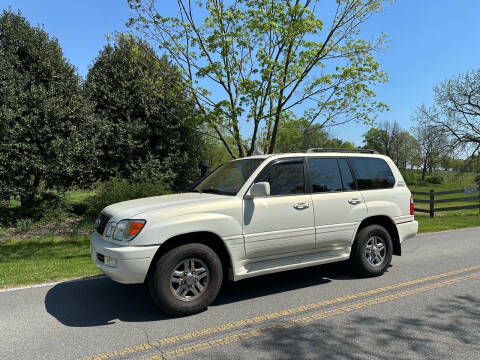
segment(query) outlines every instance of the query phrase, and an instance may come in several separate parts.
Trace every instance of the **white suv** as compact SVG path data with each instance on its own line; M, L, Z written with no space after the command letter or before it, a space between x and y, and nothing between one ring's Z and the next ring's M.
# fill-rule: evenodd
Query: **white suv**
M220 166L188 192L178 194L138 199L110 205L101 212L91 238L92 259L98 268L112 279L121 283L147 283L154 301L166 312L176 315L188 315L205 310L217 295L226 276L235 281L259 275L345 260L349 260L360 276L380 276L390 264L392 255L401 255L401 242L417 234L418 222L414 220L411 194L397 168L390 158L368 150L346 152L321 149L312 149L304 153L299 153L253 156L231 161Z

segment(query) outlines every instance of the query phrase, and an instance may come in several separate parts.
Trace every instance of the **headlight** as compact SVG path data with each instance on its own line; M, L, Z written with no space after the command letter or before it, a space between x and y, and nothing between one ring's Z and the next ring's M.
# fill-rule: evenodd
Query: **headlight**
M123 220L118 222L113 233L113 239L120 241L130 241L141 231L144 226L146 222L145 220Z
M105 234L106 237L112 237L112 235L116 226L117 223L113 221L112 221L107 224L107 228Z

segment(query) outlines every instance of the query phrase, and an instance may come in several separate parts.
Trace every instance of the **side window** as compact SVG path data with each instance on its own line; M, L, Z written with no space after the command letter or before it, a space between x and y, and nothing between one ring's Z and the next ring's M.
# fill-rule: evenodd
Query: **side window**
M342 191L342 183L339 168L337 164L337 160L334 158L309 158L308 161L309 169L311 176L312 185L312 189L314 193L325 192Z
M347 160L344 158L340 158L339 160L338 158L338 163L340 170L341 175L343 184L343 189L346 190L356 190L356 186L355 181L353 178L350 168L348 165Z
M361 190L393 188L395 182L395 178L389 166L383 159L377 158L373 158L351 157L350 159L357 181L358 185Z
M280 163L272 166L262 177L259 182L265 181L270 183L270 195L280 195L301 194L305 193L304 176L303 162L293 163Z

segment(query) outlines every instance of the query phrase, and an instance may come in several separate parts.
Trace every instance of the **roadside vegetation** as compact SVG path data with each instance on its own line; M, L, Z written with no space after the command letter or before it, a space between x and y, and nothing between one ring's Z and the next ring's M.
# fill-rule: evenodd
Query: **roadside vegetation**
M95 218L100 210L109 204L134 198L164 194L169 192L161 185L148 185L114 179L111 181L99 184L91 190L75 190L59 195L64 210L60 213L49 211L46 218L36 221L30 219L19 218L10 226L0 228L0 288L100 274L90 259L89 248L89 234L92 230ZM480 226L479 209L435 213L435 218L430 218L428 214L416 213L415 217L419 222L419 232L422 233ZM434 184L423 182L419 179L416 184L409 186L412 191L445 191L474 185L475 173L433 172L432 176L441 178L441 184ZM19 213L20 206L18 202L12 201L10 209L12 214ZM412 179L421 178L421 172L407 171ZM429 204L417 204L417 206L426 208ZM459 195L445 195L446 198ZM415 196L420 199L426 196ZM458 203L448 203L452 206Z
M381 1L339 1L336 12L323 17L310 1L306 6L289 5L284 1L246 3L240 7L230 7L219 1L197 14L211 13L206 18L185 16L185 21L151 12L153 0L136 0L129 3L135 15L128 24L134 34L116 33L100 51L84 80L65 57L57 40L49 35L42 26L32 26L18 11L4 10L0 15L0 209L0 287L55 280L98 273L89 260L88 235L100 210L111 203L142 197L180 192L200 176L199 162L205 160L213 168L226 161L260 151L267 153L299 151L314 147L373 149L392 158L404 174L405 179L413 191L448 190L480 185L479 134L466 131L465 122L480 130L478 109L452 109L449 98L464 104L463 93L476 104L480 102L480 70L448 81L436 88L436 105L430 108L421 105L413 115L415 127L403 130L398 123L389 121L375 122L375 116L388 107L374 97L373 86L388 79L373 55L385 43L384 35L372 40L359 39L359 30L364 22L382 11ZM478 209L435 214L431 220L426 214L417 214L421 232L480 226ZM358 121L371 127L363 135L363 144L355 144L331 135L330 129L350 121ZM227 37L212 36L224 31L225 22L231 30ZM316 106L308 110L303 105L307 100ZM229 11L219 11L215 6L226 7ZM335 23L323 27L328 18ZM192 26L202 31L192 34ZM178 46L164 48L170 42ZM330 25L333 33L324 32ZM278 16L287 12L292 16Z
M0 288L45 282L57 281L64 279L95 275L99 273L90 258L88 236L82 236L66 235L64 236L30 236L26 238L11 238L3 242L0 246Z
M419 232L423 233L428 232L449 230L468 227L480 226L480 217L479 213L480 209L468 209L466 210L459 210L440 212L436 212L434 217L430 219L429 214L416 212L415 216L419 223ZM421 174L413 174L410 179L417 177L416 185L409 185L410 191L427 192L434 190L435 192L462 189L462 188L476 186L475 179L477 175L473 173L449 172L444 171L437 172L427 178L439 183L433 183L422 182L420 178ZM446 194L435 198L442 199L456 198L466 196L476 196L477 200L465 202L451 202L435 205L439 207L470 205L479 204L480 198L478 192L470 194ZM414 207L429 209L429 203L417 203ZM414 199L420 199L429 200L429 195L413 195Z

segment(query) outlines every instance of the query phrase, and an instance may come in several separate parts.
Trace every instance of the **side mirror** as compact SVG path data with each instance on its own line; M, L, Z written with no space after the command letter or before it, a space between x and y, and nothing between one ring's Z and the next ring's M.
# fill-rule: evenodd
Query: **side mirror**
M250 189L249 194L247 194L247 198L252 198L269 196L270 194L270 184L267 182L260 182L252 185Z

